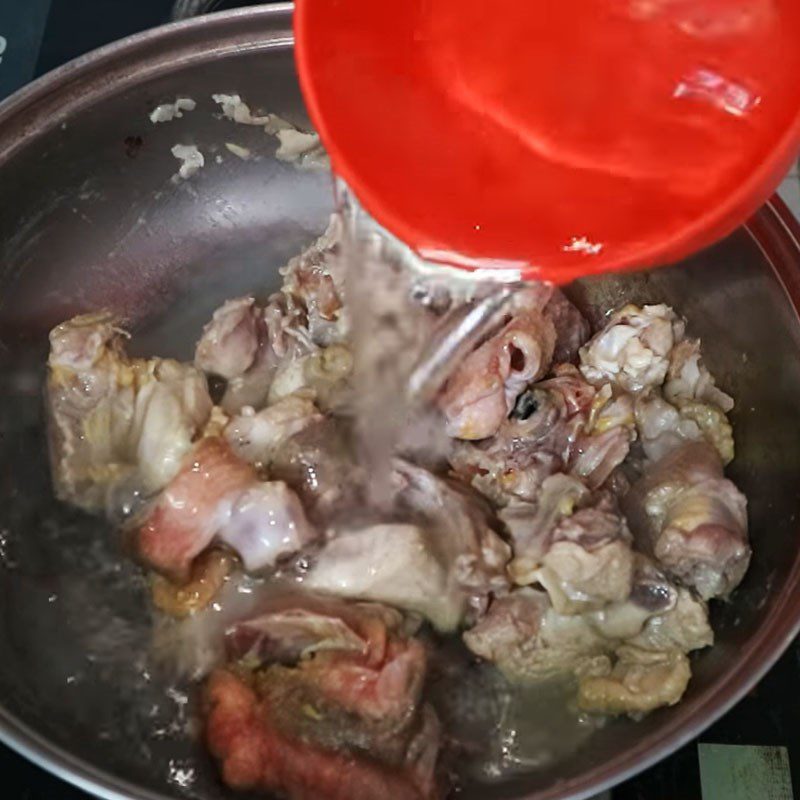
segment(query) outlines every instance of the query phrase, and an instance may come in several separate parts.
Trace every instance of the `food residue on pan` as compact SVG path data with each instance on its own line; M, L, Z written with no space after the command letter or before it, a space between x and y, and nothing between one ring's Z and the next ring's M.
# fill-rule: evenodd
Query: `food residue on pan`
M228 151L242 160L249 160L252 156L252 151L248 148L242 146L235 143L227 142L226 141L225 146Z
M151 112L150 117L151 122L156 123L168 122L174 119L183 117L183 111L192 111L196 108L196 104L193 99L185 97L179 97L172 103L164 103L159 105Z
M175 144L171 149L171 152L174 157L182 162L179 168L178 176L183 179L189 179L203 167L205 163L204 157L196 145Z

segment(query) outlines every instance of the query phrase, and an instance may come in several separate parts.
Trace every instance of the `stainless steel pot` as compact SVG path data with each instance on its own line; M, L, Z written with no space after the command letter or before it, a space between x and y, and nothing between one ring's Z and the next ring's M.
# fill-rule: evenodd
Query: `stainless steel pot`
M261 131L215 118L211 92L238 92L254 106L306 123L293 65L290 5L214 15L157 29L93 53L41 79L0 106L0 609L0 737L28 757L74 783L107 798L225 797L224 791L182 723L192 699L146 666L141 655L150 634L142 580L122 555L109 527L54 502L49 482L40 396L48 328L76 312L109 306L130 319L139 351L187 357L201 324L225 297L274 287L277 268L321 229L332 202L328 176L296 170L273 159L275 143ZM611 723L565 764L488 787L467 787L464 798L581 798L626 778L689 741L742 697L770 667L800 628L800 416L796 411L800 388L800 247L797 227L780 201L773 201L733 238L681 265L647 274L585 282L572 290L579 301L602 310L624 299L670 302L689 318L692 332L703 337L711 366L739 403L734 414L739 454L731 472L749 496L755 561L744 584L731 602L713 609L718 644L694 660L695 677L683 703L636 723ZM206 156L206 166L188 181L171 182L178 165L169 150L175 143L197 144ZM147 117L151 108L178 95L193 97L199 106L179 120L154 126ZM259 160L240 161L224 148L225 141L249 147Z

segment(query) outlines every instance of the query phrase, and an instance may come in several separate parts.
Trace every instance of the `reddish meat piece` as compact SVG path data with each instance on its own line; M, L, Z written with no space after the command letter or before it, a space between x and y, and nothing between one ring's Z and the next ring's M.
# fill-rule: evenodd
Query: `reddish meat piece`
M438 404L445 417L448 436L469 440L483 439L495 434L515 404L517 398L527 384L542 377L550 366L556 339L555 330L551 321L535 311L523 311L513 316L503 328L466 357L449 378L438 398Z
M418 706L427 665L427 652L419 641L402 634L403 616L394 610L377 604L350 604L325 596L290 594L271 603L271 608L254 618L236 623L227 631L227 643L230 656L264 657L262 662L297 662L297 667L282 674L282 680L288 676L295 685L303 684L337 707L370 720L405 717ZM304 643L300 649L296 648L298 637ZM261 638L261 642L254 642L254 635ZM304 657L313 652L314 658Z
M312 744L282 733L273 722L273 708L231 671L219 670L211 676L206 689L208 711L206 740L212 754L221 761L223 781L233 789L256 789L284 793L292 800L424 800L437 796L433 785L421 783L413 769L387 767L369 759L348 753L327 751Z
M238 677L232 672L217 672L206 687L211 703L208 718L209 745L222 762L224 779L232 786L284 791L291 798L372 798L389 791L389 797L429 799L437 796L436 766L440 742L439 724L432 709L421 701L427 662L427 651L421 642L408 635L407 621L395 610L376 604L352 604L321 596L294 593L273 599L259 616L233 626L228 632L229 651L235 658L238 645L245 644L247 659L262 658L257 669Z
M307 679L314 683L326 698L343 708L367 718L380 719L387 717L400 717L406 713L409 707L415 705L421 691L426 665L426 656L423 646L414 639L404 641L388 639L381 664L370 663L369 653L365 663L348 653L325 653L307 664L303 670Z
M257 479L253 467L235 456L226 442L217 438L207 438L198 443L180 472L164 491L155 508L138 534L138 550L140 555L150 566L180 581L187 577L193 559L209 546L217 530L216 510L226 496Z
M197 446L174 480L169 484L139 534L139 553L149 565L178 581L187 579L193 559L216 539L237 552L248 572L274 566L279 557L298 551L317 535L307 522L300 500L283 482L260 482L253 467L236 456L227 442L218 438L207 438Z

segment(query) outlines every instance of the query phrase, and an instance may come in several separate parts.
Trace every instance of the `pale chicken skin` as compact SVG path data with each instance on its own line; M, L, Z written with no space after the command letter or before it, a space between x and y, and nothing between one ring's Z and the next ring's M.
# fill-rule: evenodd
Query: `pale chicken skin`
M167 359L132 359L124 352L127 335L110 314L80 315L51 331L47 389L51 461L56 492L61 499L92 512L101 512L121 521L134 513L139 503L160 491L177 473L182 462L209 419L212 407L204 374L192 367Z

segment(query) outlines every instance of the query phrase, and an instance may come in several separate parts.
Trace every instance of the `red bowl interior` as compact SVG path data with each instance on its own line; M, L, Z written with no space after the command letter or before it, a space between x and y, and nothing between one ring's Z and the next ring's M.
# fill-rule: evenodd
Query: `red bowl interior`
M563 282L583 274L672 262L722 237L744 221L773 191L800 146L800 6L797 0L542 0L405 0L401 4L358 0L298 0L295 19L298 65L306 102L336 169L376 220L428 258L473 266L524 264L527 272Z

